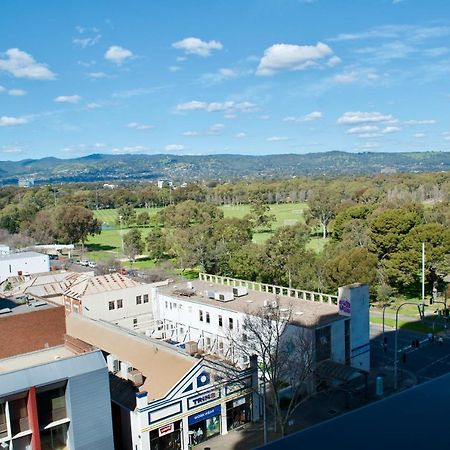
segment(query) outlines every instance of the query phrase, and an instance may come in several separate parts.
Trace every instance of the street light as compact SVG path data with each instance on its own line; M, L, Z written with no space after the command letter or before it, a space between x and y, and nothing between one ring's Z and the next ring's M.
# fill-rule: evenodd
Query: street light
M418 307L420 317L422 317L421 310L421 305L413 302L405 302L401 304L397 308L396 312L395 331L395 337L394 360L394 390L397 390L398 385L397 380L397 370L398 360L397 356L398 352L398 318L399 312L402 307L406 305L413 305Z
M385 335L385 309L391 305L389 303L385 303L382 307L382 346L384 351L386 352L387 350L387 339Z

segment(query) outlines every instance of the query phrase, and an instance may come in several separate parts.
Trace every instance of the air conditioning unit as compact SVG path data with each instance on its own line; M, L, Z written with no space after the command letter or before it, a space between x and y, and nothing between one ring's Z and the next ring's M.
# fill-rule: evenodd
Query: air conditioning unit
M233 289L232 289L234 297L241 297L247 295L248 295L248 290L247 288L238 286L239 287L233 287Z
M194 341L189 341L185 343L185 351L192 356L198 353L198 343Z
M152 338L157 339L165 339L166 337L166 333L162 330L155 330L151 336Z
M228 302L234 300L234 296L232 292L216 292L214 297L216 301L217 300L223 302Z
M209 299L214 299L215 297L216 292L214 291L206 291L205 294Z
M120 369L120 363L118 359L115 355L109 354L108 354L106 360L107 358L107 361L108 371L112 373L117 373Z
M120 368L121 376L123 379L128 379L129 372L133 370L132 364L126 361L122 361L120 364Z
M139 370L133 369L128 374L128 380L130 380L133 384L134 386L139 387L143 385L143 376L141 372Z

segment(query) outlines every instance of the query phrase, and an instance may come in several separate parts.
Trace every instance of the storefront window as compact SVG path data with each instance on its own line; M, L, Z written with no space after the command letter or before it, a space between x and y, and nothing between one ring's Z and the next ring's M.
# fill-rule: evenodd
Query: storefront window
M220 405L213 407L189 417L188 421L189 423L190 444L196 445L220 433L221 409Z
M64 424L56 427L41 431L41 450L68 450L67 441L67 436L68 424Z
M165 425L155 430L150 431L150 438L151 450L177 450L181 449L181 420L173 423Z
M250 396L242 397L229 402L227 402L227 426L228 430L237 428L245 423L249 422L251 418L250 409Z

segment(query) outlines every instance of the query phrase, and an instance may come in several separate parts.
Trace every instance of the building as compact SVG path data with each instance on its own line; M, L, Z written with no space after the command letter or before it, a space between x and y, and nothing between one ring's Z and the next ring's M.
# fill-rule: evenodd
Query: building
M200 274L200 278L191 282L173 282L154 288L152 293L153 311L157 326L150 335L154 337L182 342L194 341L204 353L217 355L233 360L233 349L230 343L230 332L245 334L243 327L246 316L254 314L265 308L276 307L290 315L287 332L294 327L301 328L313 344L317 364L324 365L323 371L330 371L334 363L351 367L358 371L368 372L370 368L369 325L369 298L367 285L353 285L339 288L339 296L329 295L205 274ZM235 360L234 362L242 366L249 363L245 360Z
M157 185L159 189L166 187L172 188L173 186L173 182L169 180L163 179L159 179L161 180L157 180Z
M75 312L91 318L104 320L131 329L142 326L153 327L153 313L150 301L151 290L153 285L141 283L119 273L110 274L80 279L64 291L64 303L68 313Z
M179 449L188 450L190 444L200 443L217 434L223 434L247 421L259 419L259 404L257 392L257 380L256 359L250 370L234 371L231 380L225 376L229 368L217 360L193 356L196 351L187 344L183 345L155 340L106 322L93 320L74 313L67 316L67 334L96 347L108 354L107 359L110 372L110 379L115 446L116 450Z
M10 247L6 245L0 244L0 256L5 255L9 255L10 253Z
M101 352L66 336L64 308L43 302L36 302L20 304L1 299L0 307L0 448L19 450L30 449L34 450L61 449L110 450L113 446L111 413L107 366Z
M49 256L35 252L23 252L21 253L16 253L0 256L0 283L12 276L33 274L38 273L49 272L50 270Z
M35 182L34 178L30 177L20 177L18 180L18 186L27 188L32 187L34 186Z

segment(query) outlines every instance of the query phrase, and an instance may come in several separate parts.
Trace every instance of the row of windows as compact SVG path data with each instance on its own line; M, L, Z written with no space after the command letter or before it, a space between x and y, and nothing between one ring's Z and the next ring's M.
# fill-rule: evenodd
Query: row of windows
M209 324L211 322L210 315L210 314L207 310L205 313L201 310L199 310L199 319L202 323L204 321ZM234 329L234 319L232 318L228 318L228 327L230 330ZM218 315L218 325L219 327L223 327L223 319L222 315Z
M143 296L141 295L136 296L136 305L142 304L143 303L147 303L149 302L149 298L148 294L143 294Z
M116 306L118 310L119 309L123 308L123 301L124 300L120 299L116 301L109 301L109 309L110 311L116 309Z

